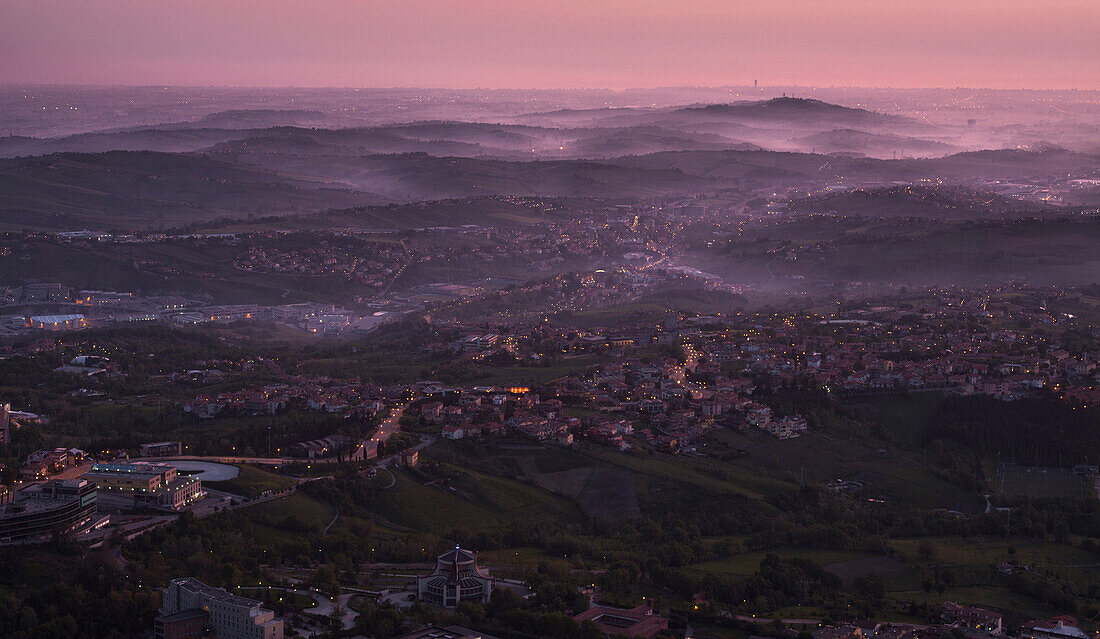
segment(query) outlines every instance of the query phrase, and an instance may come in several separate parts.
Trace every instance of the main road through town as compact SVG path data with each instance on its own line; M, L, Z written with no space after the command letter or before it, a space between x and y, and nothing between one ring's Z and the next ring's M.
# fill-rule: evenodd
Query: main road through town
M210 456L185 456L138 458L133 461L160 461L187 460L206 461L229 464L280 465L306 461L300 458L278 457ZM381 442L388 440L391 436L400 431L400 421L406 405L402 403L395 406L387 417L380 423L378 428L372 437L372 441ZM333 458L324 458L308 460L314 464L335 463L340 460Z
M375 434L372 438L373 441L382 442L386 441L394 434L400 431L400 421L406 405L402 403L395 406L388 416L381 422Z

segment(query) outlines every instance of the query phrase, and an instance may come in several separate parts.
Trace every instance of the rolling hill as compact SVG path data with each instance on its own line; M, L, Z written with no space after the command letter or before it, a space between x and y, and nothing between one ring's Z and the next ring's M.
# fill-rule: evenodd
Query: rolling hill
M0 161L0 222L9 228L68 229L80 228L129 230L165 228L206 220L319 210L376 203L383 200L375 196L333 187L329 184L287 177L251 166L232 164L205 156L140 152L112 152L101 154L63 154Z
M801 212L835 212L841 215L860 217L907 217L962 221L969 220L1037 216L1058 211L1057 207L1005 198L994 194L958 187L913 185L871 189L860 189L799 199L790 203L790 210Z
M889 157L894 154L905 156L942 156L959 151L959 147L942 142L912 137L880 133L873 133L852 129L836 129L791 139L803 149L809 149L824 153L859 153L875 157Z

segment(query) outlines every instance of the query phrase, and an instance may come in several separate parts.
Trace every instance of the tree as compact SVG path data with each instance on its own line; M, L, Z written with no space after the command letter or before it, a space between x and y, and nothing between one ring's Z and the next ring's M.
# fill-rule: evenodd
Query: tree
M340 594L340 588L336 570L329 564L325 564L316 570L310 583L318 590L334 598Z
M880 577L875 575L861 577L855 580L854 585L859 595L875 602L880 602L885 599L886 591L886 586L884 580Z
M602 631L596 623L591 620L585 620L580 625L580 639L602 639L604 636Z

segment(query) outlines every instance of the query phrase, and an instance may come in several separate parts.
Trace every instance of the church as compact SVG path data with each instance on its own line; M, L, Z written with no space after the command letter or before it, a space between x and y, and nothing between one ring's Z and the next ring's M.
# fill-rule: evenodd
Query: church
M438 556L436 568L430 575L417 578L417 593L420 600L429 603L446 607L453 607L462 601L488 602L492 591L493 579L482 569L478 567L475 554L456 545L454 549Z

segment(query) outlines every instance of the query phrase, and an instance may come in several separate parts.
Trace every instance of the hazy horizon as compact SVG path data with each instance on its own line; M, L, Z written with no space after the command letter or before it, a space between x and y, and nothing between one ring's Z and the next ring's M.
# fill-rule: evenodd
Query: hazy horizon
M1022 92L1067 92L1100 93L1100 88L1051 88L1031 87L953 86L923 86L838 84L832 85L794 84L722 84L642 85L620 87L598 86L489 86L349 85L267 84L258 85L238 84L103 83L37 82L0 81L0 87L10 88L148 89L161 88L184 89L219 89L274 90L301 89L305 90L432 91L504 91L561 92L576 91L622 93L649 91L747 89L770 90L844 90L848 89L894 91L961 91ZM784 97L805 98L810 96L791 95Z
M415 87L449 89L469 87L520 87L533 89L701 86L773 86L1033 89L1037 90L1100 89L1100 42L1093 36L1100 19L1100 3L1072 0L1045 3L981 0L960 4L937 0L899 4L854 0L836 4L794 0L762 7L752 3L705 0L685 9L663 1L541 4L492 0L446 3L417 0L396 4L349 1L307 3L299 0L159 2L112 0L93 4L56 0L42 3L6 2L7 21L0 25L0 82L7 84L142 86L331 87Z

